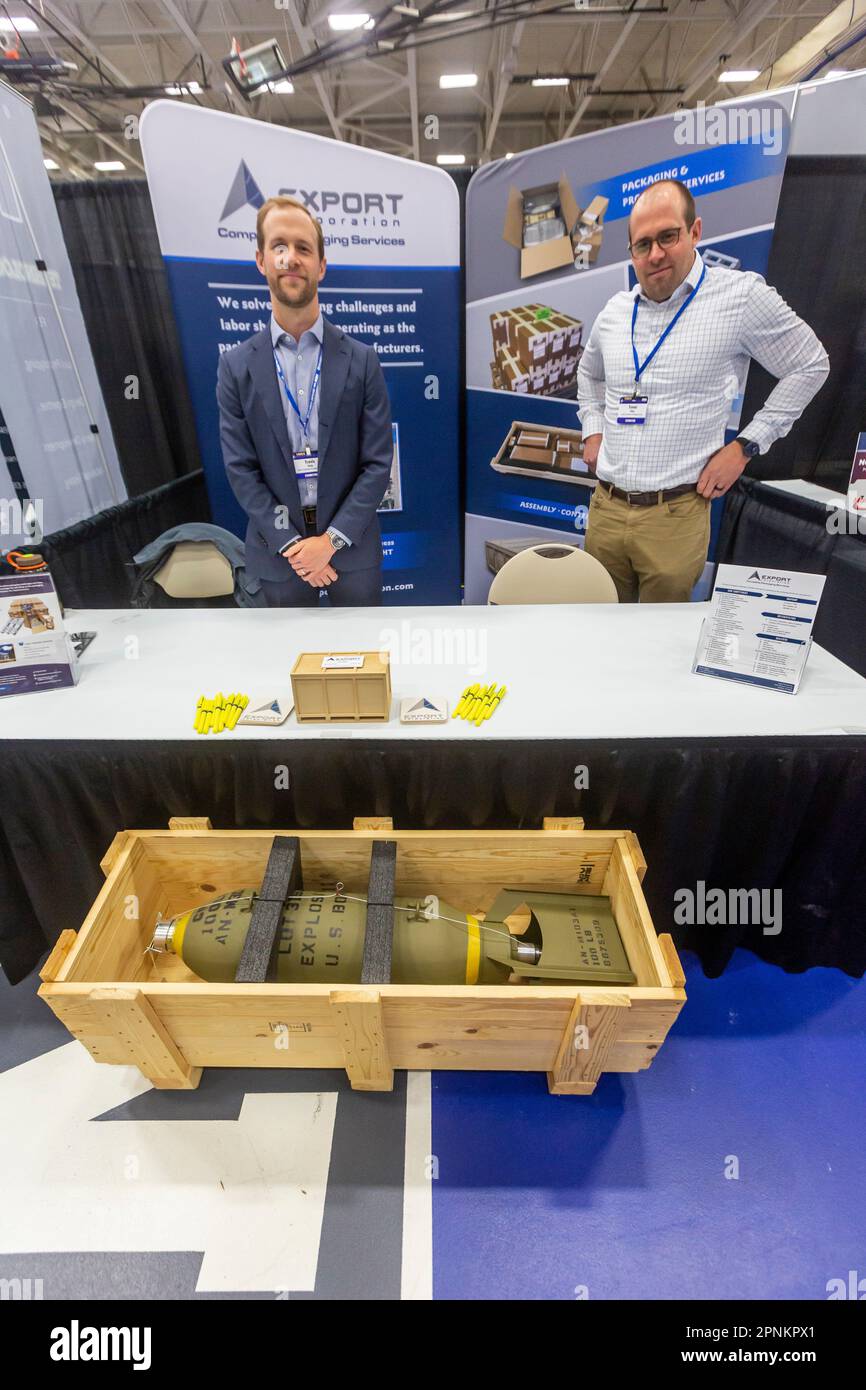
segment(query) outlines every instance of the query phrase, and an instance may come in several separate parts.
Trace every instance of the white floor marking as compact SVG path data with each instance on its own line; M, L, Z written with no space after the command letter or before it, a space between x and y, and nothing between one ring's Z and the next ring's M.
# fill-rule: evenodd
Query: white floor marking
M432 1115L431 1074L427 1072L409 1071L407 1075L401 1298L405 1300L431 1300L433 1296L432 1203L432 1168L439 1162L432 1153Z
M197 1291L251 1292L314 1289L337 1099L336 1093L246 1095L237 1121L129 1120L90 1122L96 1117L151 1088L135 1069L96 1064L77 1041L0 1074L0 1253L104 1251L204 1251Z

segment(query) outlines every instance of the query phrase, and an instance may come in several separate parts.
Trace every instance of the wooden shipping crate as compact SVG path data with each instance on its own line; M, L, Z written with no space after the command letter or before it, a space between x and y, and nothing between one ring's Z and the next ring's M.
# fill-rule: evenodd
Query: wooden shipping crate
M296 721L300 723L343 721L386 722L390 719L391 703L390 661L388 651L375 652L357 652L303 653L296 659L291 675ZM323 669L322 662L326 657L343 658L360 655L363 664L359 667Z
M463 912L484 914L503 885L608 897L637 983L631 986L509 984L504 986L265 984L216 984L199 981L177 956L148 953L155 922L242 887L259 888L273 842L273 831L213 831L207 819L175 820L167 831L121 831L101 862L107 880L79 932L64 931L41 972L40 996L99 1062L137 1066L157 1088L197 1087L202 1066L345 1068L355 1090L390 1090L395 1069L545 1071L552 1094L589 1095L603 1072L634 1072L648 1068L685 1002L684 979L671 937L656 935L641 888L645 864L636 837L629 831L586 831L581 820L546 820L543 831L394 831L388 819L356 821L353 831L297 831L308 890L329 891L340 881L347 893L366 894L373 842L396 842L396 894L437 894Z

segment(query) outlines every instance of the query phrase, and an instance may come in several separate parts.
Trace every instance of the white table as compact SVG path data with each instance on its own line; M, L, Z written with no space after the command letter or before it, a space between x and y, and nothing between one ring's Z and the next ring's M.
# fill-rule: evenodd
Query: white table
M0 700L0 739L230 742L326 739L447 741L762 737L866 729L866 681L824 650L814 646L798 695L793 696L691 674L691 664L706 605L392 608L357 610L123 610L69 611L66 624L69 631L95 630L98 636L82 655L78 686ZM241 728L202 740L192 728L197 696L241 691L257 699L291 691L290 670L300 651L382 650L391 651L393 706L389 724L297 725L293 715L279 728ZM423 694L446 697L452 707L466 684L494 680L507 686L507 696L491 720L479 728L451 718L446 725L400 725L399 699Z

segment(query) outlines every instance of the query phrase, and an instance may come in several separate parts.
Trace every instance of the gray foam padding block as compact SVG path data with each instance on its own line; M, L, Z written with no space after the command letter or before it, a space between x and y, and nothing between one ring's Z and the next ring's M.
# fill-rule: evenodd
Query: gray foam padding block
M372 846L361 984L390 983L391 976L394 918L394 896L397 844L392 841L375 841Z
M253 906L250 925L235 978L235 983L265 983L271 973L272 960L275 953L278 932L286 899L290 894L303 891L299 841L297 837L281 836L274 838L259 894Z

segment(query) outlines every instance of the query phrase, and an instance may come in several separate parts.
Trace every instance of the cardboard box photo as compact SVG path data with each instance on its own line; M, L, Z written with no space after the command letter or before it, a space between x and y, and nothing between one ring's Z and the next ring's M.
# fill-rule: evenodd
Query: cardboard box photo
M492 386L498 390L508 390L537 395L575 395L577 365L580 357L583 326L582 322L568 314L539 303L494 311L489 317L494 357L490 365Z
M581 214L566 175L562 171L558 182L521 191L513 185L509 188L502 238L520 252L520 278L524 279L572 264L574 255L571 233Z

